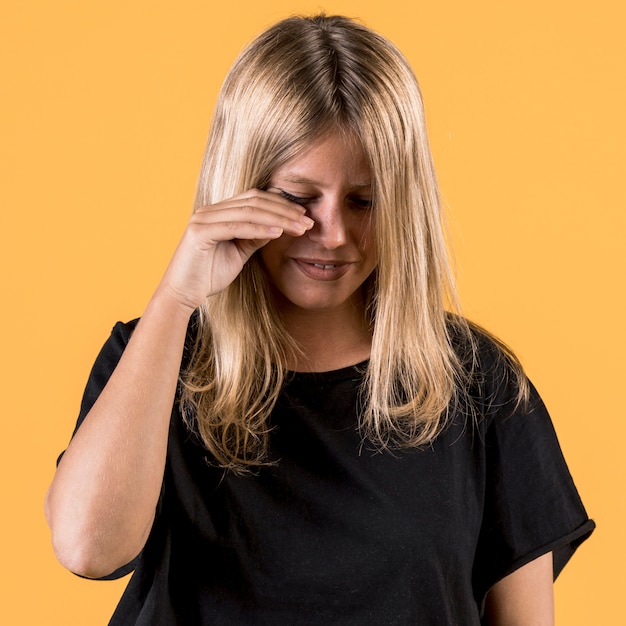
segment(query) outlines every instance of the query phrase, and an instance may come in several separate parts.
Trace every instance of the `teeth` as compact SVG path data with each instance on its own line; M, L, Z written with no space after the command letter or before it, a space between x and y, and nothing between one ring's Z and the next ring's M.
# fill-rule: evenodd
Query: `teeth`
M335 265L331 264L327 265L323 264L319 264L315 263L314 266L321 269L331 269L336 267Z

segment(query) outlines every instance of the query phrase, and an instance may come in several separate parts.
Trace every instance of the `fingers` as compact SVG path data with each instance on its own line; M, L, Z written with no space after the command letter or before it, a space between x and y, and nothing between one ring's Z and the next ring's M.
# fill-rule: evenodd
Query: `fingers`
M315 224L306 214L304 208L276 194L258 190L251 190L219 203L198 209L192 217L190 224L195 224L202 228L210 227L210 237L214 242L238 239L274 239L284 233L294 236L301 236Z
M193 309L201 304L207 297L224 289L233 281L256 250L285 234L295 237L301 236L315 224L306 214L302 207L276 194L258 190L251 190L240 195L218 203L198 209L192 216L162 281L165 292L171 295L184 307Z

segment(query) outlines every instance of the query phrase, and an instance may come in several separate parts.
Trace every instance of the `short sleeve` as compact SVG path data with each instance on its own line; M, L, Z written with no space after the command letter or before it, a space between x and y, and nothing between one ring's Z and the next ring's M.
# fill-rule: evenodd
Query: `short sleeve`
M555 579L580 544L591 534L595 525L588 517L564 459L550 416L536 390L531 383L529 402L514 409L513 390L501 389L494 395L493 409L484 431L486 486L483 522L477 548L474 577L478 600L482 601L491 586L520 567L547 552L553 551L554 577Z

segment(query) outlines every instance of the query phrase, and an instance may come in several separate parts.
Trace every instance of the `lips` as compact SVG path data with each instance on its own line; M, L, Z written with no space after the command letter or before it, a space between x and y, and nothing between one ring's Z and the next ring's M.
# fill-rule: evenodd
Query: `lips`
M314 259L303 259L297 258L292 260L301 272L306 276L314 280L329 281L337 280L347 273L352 264L351 262L322 260Z

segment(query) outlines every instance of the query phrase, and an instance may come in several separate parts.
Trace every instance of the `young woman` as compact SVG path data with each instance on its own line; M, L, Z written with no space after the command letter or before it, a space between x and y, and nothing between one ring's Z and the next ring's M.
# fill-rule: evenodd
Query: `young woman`
M97 360L87 386L76 432L60 461L45 503L57 558L72 571L95 579L135 571L111 624L552 624L552 580L593 528L570 477L544 406L516 360L500 343L459 316L442 234L440 204L417 82L405 59L389 41L347 18L320 16L283 20L256 39L235 62L220 95L201 172L195 210L169 266L139 322L117 324Z

